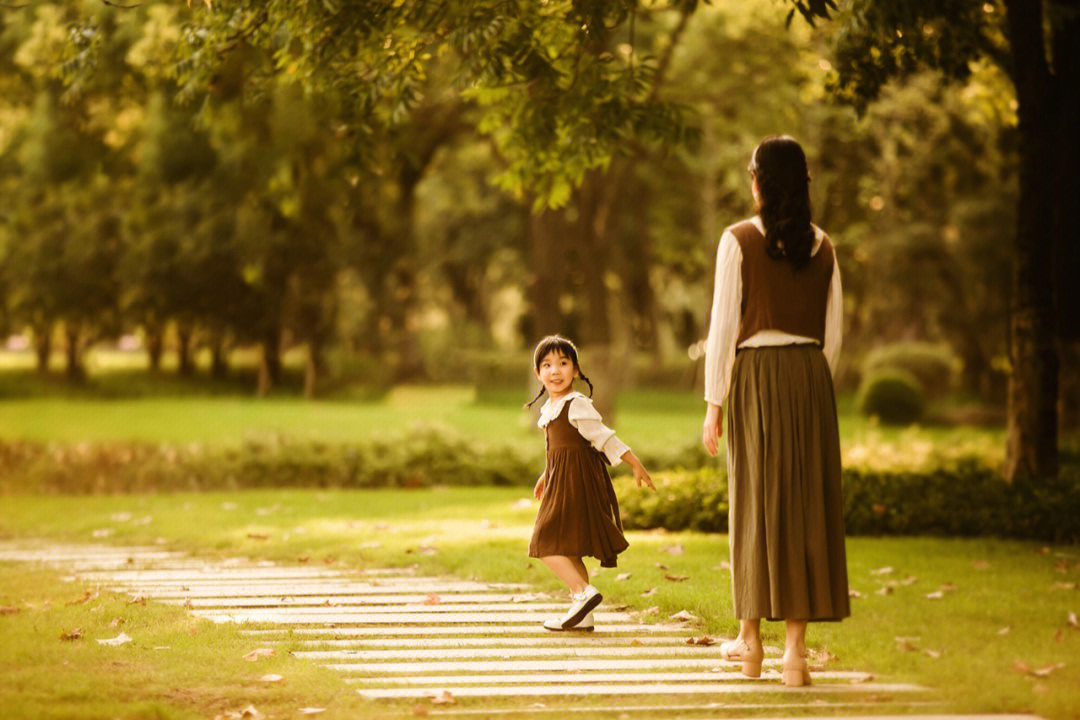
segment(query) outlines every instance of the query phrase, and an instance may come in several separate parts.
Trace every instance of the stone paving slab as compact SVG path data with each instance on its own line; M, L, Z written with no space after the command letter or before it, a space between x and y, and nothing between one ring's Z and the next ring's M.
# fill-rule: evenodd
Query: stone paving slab
M221 609L297 611L313 612L326 608L338 608L361 614L385 613L396 610L418 613L443 613L545 611L552 615L563 613L569 603L532 601L512 602L486 602L480 597L475 597L471 603L459 603L455 597L439 598L434 602L428 603L425 595L409 596L407 602L395 603L381 600L377 603L370 603L363 599L349 596L305 598L232 598L219 600L204 598L184 600L178 598L162 599L167 604L185 604L193 608Z
M240 630L243 635L285 637L289 634L303 636L316 635L328 635L336 637L365 637L386 636L403 637L414 636L483 634L488 635L539 635L552 638L556 634L548 631L538 624L518 625L495 625L462 625L410 627L391 626L387 627L345 627L330 625L323 627L293 627L286 629L258 629ZM674 626L666 624L639 624L635 621L609 624L597 623L591 637L622 635L633 637L640 634L687 631L686 626ZM576 633L566 637L579 637Z
M837 686L815 685L798 688L788 688L775 682L741 682L735 683L646 683L591 685L585 684L463 687L457 685L449 691L455 697L502 697L607 695L616 696L670 694L675 695L698 694L721 695L751 693L796 693L808 695L833 693L838 690ZM415 699L437 697L447 690L447 686L434 686L425 688L406 688L364 689L359 691L362 696L373 699ZM863 683L842 687L844 693L887 694L921 692L922 688L913 685L894 683Z
M518 636L494 638L432 638L398 637L371 639L347 639L331 638L296 641L299 646L307 647L373 648L396 648L405 643L416 643L425 648L504 647L572 647L576 646L601 647L613 647L661 645L668 646L684 645L687 637L668 635L648 637L627 636L623 637L608 637L601 631L591 633L563 634L548 632L543 637L522 637Z
M714 663L722 661L719 648L703 648L680 644L672 646L576 647L534 647L452 648L432 648L412 647L405 649L378 649L293 651L295 656L319 660L345 660L359 657L365 660L412 659L417 660L439 658L445 660L460 659L529 657L530 658L559 656L574 657L610 657L635 656L639 657L660 654L667 656L701 656L713 658Z
M325 666L339 671L354 674L420 673L510 672L525 673L570 670L577 671L600 670L636 670L674 668L732 668L737 665L716 658L652 658L604 658L544 660L488 660L405 662L372 662L330 663ZM763 666L769 667L778 666L781 661L765 660Z
M427 675L423 676L402 676L362 679L366 684L375 685L389 684L398 685L481 684L562 683L571 682L624 683L636 678L631 672L609 673L604 672L568 673L531 673L527 676L512 674L483 674L456 676ZM640 679L655 682L728 682L748 680L738 672L725 671L717 672L650 672L640 674ZM842 680L848 682L870 682L874 677L868 673L833 671L822 671L814 674L815 680ZM760 681L775 682L779 673L769 676L764 676ZM350 682L358 682L354 677Z
M390 625L409 624L427 624L431 622L463 624L506 624L510 623L539 624L552 617L552 613L527 612L423 612L410 607L410 612L364 612L331 608L283 608L271 610L244 610L225 613L213 610L193 610L193 614L219 622L234 622L312 624L341 623ZM608 622L627 619L624 614L612 612L593 612L597 622Z

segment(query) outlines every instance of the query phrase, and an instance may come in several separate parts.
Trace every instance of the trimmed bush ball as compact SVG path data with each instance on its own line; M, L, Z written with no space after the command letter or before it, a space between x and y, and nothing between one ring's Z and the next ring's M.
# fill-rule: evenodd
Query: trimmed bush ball
M863 376L868 376L880 370L891 369L899 369L910 373L916 378L927 395L934 398L941 397L952 390L963 364L948 345L922 342L899 342L876 348L868 354L863 365Z
M925 407L925 396L922 388L916 377L907 371L895 368L884 368L866 376L861 384L859 392L859 408L864 415L875 415L885 424L907 425L916 422L922 418Z

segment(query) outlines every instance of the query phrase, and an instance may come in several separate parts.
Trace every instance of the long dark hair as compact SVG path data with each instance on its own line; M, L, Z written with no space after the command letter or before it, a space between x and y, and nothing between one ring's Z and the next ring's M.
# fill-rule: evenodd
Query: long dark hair
M800 145L792 137L775 135L764 138L755 149L748 169L758 183L760 207L759 211L764 227L769 257L787 259L797 268L802 268L809 261L815 240L815 231L811 224L811 207L809 195L809 176L806 157Z
M591 382L584 374L580 368L576 346L567 338L557 334L548 336L542 339L535 349L533 360L535 369L539 370L541 362L548 354L554 351L571 360L579 376L589 387L589 397L593 395L593 387ZM526 409L530 407L546 393L546 389L542 384L540 390L532 401L525 405Z

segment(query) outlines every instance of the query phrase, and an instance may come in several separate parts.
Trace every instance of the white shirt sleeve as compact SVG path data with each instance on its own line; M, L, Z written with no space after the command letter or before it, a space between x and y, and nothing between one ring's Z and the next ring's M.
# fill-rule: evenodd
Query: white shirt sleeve
M825 330L823 351L831 371L835 374L842 344L843 302L839 264L834 252L834 266L827 300Z
M715 279L709 330L705 352L705 399L709 404L722 405L729 391L736 350L736 344L740 327L742 294L741 248L731 231L725 231L718 244Z
M615 436L615 431L605 426L600 415L590 400L584 397L576 397L571 399L567 417L571 425L595 448L606 456L613 467L621 462L621 456L631 449Z

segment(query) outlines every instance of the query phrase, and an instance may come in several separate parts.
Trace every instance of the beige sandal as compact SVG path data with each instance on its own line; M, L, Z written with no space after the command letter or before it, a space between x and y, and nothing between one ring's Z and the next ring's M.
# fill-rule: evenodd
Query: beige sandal
M740 637L734 640L722 643L720 648L723 659L730 662L741 662L741 673L747 677L758 678L761 674L761 669L764 653L761 645L753 651Z
M783 669L783 682L785 686L792 687L799 687L811 684L811 679L807 663L804 657L800 656L790 658L785 654Z

